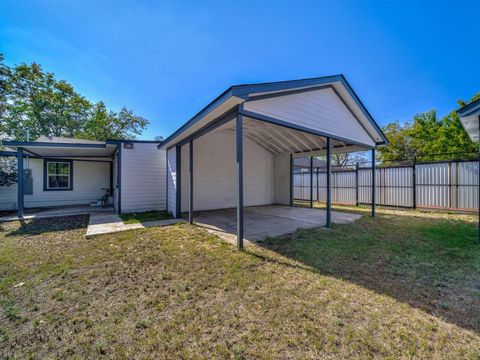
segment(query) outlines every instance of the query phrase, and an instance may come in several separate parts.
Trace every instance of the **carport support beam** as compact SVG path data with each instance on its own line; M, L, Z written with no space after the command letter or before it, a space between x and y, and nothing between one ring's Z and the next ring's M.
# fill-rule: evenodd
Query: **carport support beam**
M477 197L478 217L478 229L477 244L480 244L480 115L478 120L479 128L479 145L478 150L479 154L477 183L478 184L477 193Z
M24 186L23 181L24 177L23 160L23 149L22 147L18 147L17 152L17 178L18 192L17 211L17 215L19 218L23 218L24 214Z
M310 208L313 208L313 156L311 156L310 159Z
M294 196L294 169L293 156L294 155L290 154L290 196L289 203L290 207L293 207L294 205L294 200L293 202Z
M236 120L236 154L237 176L237 242L237 246L239 250L243 250L244 226L243 199L243 115L238 114Z
M372 162L372 185L371 190L372 188L371 199L371 216L375 218L376 194L376 172L375 155L376 151L374 147L371 152Z
M189 143L189 223L193 225L193 140L190 140Z
M331 227L331 163L332 147L331 138L327 137L327 148L326 171L326 187L327 185L326 192L326 227L329 228Z

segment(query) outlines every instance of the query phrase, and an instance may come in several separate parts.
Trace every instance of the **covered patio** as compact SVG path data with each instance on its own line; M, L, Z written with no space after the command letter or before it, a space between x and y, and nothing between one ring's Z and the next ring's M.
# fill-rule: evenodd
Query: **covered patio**
M335 220L341 221L356 218L347 214L333 214L331 208L331 175L332 153L342 152L371 151L371 158L375 160L375 148L387 141L380 129L342 75L272 83L233 86L223 93L159 146L160 150L167 150L167 209L178 218L187 212L189 221L231 235L235 234L238 249L243 249L243 240L258 241L268 235L280 235L294 231L298 228L321 226L330 227ZM310 201L310 209L293 208L293 159L298 158L309 158L311 168L316 157L324 157L327 173L326 200L326 210L313 209L313 197ZM375 216L375 170L372 174L372 216Z
M66 214L95 211L95 206L100 206L100 200L108 189L109 195L109 205L117 209L119 205L117 201L119 189L117 170L119 161L118 150L118 143L114 141L97 141L47 136L42 136L35 141L4 141L3 145L9 150L3 152L3 155L17 158L18 182L8 187L0 188L2 198L0 204L4 210L11 210L16 209L18 218L41 216L45 215Z

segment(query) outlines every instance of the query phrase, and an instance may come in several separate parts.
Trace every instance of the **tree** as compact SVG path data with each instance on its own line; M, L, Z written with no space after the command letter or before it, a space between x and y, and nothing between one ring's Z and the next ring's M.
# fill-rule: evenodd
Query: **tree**
M17 180L16 161L13 158L9 157L0 157L0 186L9 186L14 184L18 181Z
M415 154L423 161L427 161L447 159L463 159L477 152L477 145L472 142L463 128L455 110L440 119L438 118L435 109L427 112L418 114L414 116L412 123L401 124L398 122L391 123L384 127L383 130L390 143L389 145L378 149L379 157L381 161L396 161L400 162L411 161ZM470 100L474 101L480 97L480 92ZM459 99L458 103L461 107L467 104Z
M30 130L32 141L41 135L48 135L74 137L97 140L116 139L134 139L141 134L148 124L147 120L134 114L131 110L123 108L118 112L108 111L104 103L100 102L93 104L74 90L73 86L63 80L57 80L53 73L43 71L40 65L35 63L28 65L23 63L10 68L4 63L2 54L0 57L0 133L3 138L11 138L19 140L25 140L26 129Z
M356 153L333 153L332 156L332 166L338 167L353 166L357 163L362 163L368 160L363 152L358 152Z

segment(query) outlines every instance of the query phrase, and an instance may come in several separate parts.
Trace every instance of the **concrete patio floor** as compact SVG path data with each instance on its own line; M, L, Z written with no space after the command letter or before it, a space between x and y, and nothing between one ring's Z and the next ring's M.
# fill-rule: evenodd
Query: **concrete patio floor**
M69 206L52 208L38 209L25 210L24 216L23 218L19 218L16 213L0 217L0 222L13 221L33 219L37 219L68 216L81 215L95 213L111 213L114 211L112 207L104 208L97 206L90 206L86 205L84 206Z
M321 209L316 209L293 207L277 205L245 207L244 212L244 236L246 241L253 242L263 241L268 236L278 236L292 233L296 230L302 228L308 228L325 226L326 222L326 211ZM195 213L194 221L196 225L204 227L210 232L231 243L236 242L236 209L221 209L223 210L203 211ZM357 214L332 211L332 222L339 224L352 223L362 216Z

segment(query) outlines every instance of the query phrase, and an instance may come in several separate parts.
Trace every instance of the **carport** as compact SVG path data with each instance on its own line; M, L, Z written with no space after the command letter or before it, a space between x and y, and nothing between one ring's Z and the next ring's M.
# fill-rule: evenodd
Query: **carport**
M194 212L202 224L206 211L218 214L209 225L216 226L215 222L228 233L235 226L237 247L243 249L245 214L253 218L270 217L266 224L278 224L267 232L272 235L278 235L278 230L288 222L297 223L303 227L323 226L330 227L332 222L331 199L331 155L336 152L370 151L374 160L376 146L385 144L387 140L380 129L346 80L342 75L279 82L231 86L161 144L158 149L167 150L167 209L178 218L187 211L190 223L194 223ZM322 217L322 210L293 208L292 169L294 157L308 157L313 166L313 157L325 157L327 170L326 209ZM375 170L372 174L372 216L375 216Z

